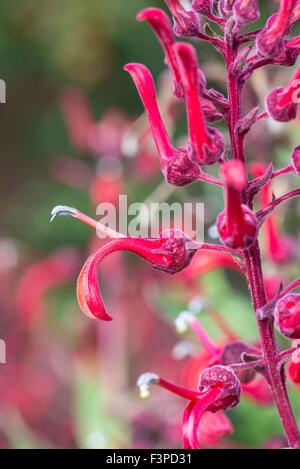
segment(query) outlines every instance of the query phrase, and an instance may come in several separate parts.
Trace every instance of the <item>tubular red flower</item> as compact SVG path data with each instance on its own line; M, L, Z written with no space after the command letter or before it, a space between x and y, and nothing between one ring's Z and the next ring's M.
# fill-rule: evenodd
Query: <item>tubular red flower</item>
M199 72L197 56L195 49L191 45L184 43L176 43L174 47L178 55L182 81L185 91L186 107L188 122L190 144L195 158L200 164L213 164L220 159L224 151L224 139L222 134L215 129L206 127L199 90L201 84L199 78Z
M199 387L200 392L195 392L173 384L161 378L157 375L153 373L146 373L139 378L137 383L140 388L142 397L147 397L149 394L149 384L155 384L177 395L190 400L183 414L183 422L182 426L184 447L190 449L195 449L199 448L199 427L201 419L205 412L216 412L222 409L227 410L238 404L240 396L240 382L231 368L218 365L206 369L200 374ZM223 426L224 433L228 433L228 426ZM216 435L220 436L220 428L216 428ZM211 429L210 435L212 438L214 430Z
M279 12L271 17L268 22L266 26L259 34L256 41L257 48L260 54L264 56L271 57L278 55L282 52L283 44L283 40L286 34L288 33L292 18L293 12L298 0L281 0Z
M278 329L281 334L289 339L300 339L300 294L294 293L289 293L279 300L276 305L274 313L275 319L275 323Z
M199 32L199 19L196 13L192 11L186 11L180 2L180 0L164 0L170 11L173 17L174 21L174 31L176 35L181 36L185 36L189 37L192 36L196 36Z
M162 171L167 181L172 184L179 186L188 184L201 179L201 171L197 164L189 156L187 150L183 149L175 149L168 135L160 114L157 102L154 81L148 68L141 64L127 64L124 69L129 72L136 86L146 111L151 128L152 133L157 149L160 158Z
M233 5L233 11L235 19L237 23L241 28L249 24L258 20L260 16L260 13L258 4L258 0L236 0Z
M277 219L274 213L265 220L263 228L263 239L267 256L271 262L279 263L285 263L289 261L293 254L293 245L292 241L289 237L281 235L279 228ZM263 208L272 201L272 187L270 182L262 186L259 196L259 205ZM262 177L266 170L266 165L258 163L253 163L251 166L251 171L255 177Z
M257 239L258 227L258 223L255 215L247 206L243 204L243 193L246 186L246 174L244 165L241 161L233 160L222 165L222 174L226 184L225 203L225 210L219 216L217 220L217 225L221 241L226 245L234 249L246 249L252 246Z
M148 21L150 25L156 34L162 46L165 53L165 61L169 68L173 78L174 86L174 94L179 99L183 99L183 89L176 55L172 46L174 45L175 41L174 39L170 20L164 11L158 8L146 8L137 15L137 21Z
M106 256L111 253L124 250L132 252L138 255L147 261L155 268L166 272L170 274L174 274L182 270L189 265L189 263L195 252L190 244L191 240L183 233L177 230L167 232L163 232L159 239L125 238L121 238L110 242L101 247L91 254L84 265L78 278L77 287L77 295L79 304L84 313L90 317L110 321L112 318L107 312L99 290L98 279L98 270L101 263Z

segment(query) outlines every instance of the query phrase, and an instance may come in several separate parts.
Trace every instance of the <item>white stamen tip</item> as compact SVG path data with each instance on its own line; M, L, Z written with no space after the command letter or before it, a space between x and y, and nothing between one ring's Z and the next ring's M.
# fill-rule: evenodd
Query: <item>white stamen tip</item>
M186 333L191 323L195 318L194 314L189 311L182 311L176 318L174 322L175 322L175 326L178 333L181 334Z
M199 296L195 296L195 297L191 299L188 305L188 308L191 312L196 314L197 313L205 311L209 306L209 301L205 297Z
M177 343L173 349L172 353L172 357L176 360L182 360L188 357L190 357L197 356L199 353L199 349L196 344L193 343L188 341L181 341Z
M140 393L140 397L144 399L150 396L150 391L149 386L158 382L159 380L159 376L154 373L148 372L141 375L140 376L137 381L137 386L139 387Z
M76 214L76 210L75 208L61 205L57 205L59 206L54 207L51 212L51 218L50 222L51 222L58 216L70 216L74 217Z

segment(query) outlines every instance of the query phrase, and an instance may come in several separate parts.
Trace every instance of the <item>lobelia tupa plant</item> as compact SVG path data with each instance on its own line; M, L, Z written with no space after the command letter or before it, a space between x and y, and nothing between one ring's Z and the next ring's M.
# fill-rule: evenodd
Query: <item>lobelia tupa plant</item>
M265 109L253 108L245 114L242 98L244 88L254 71L268 65L294 66L300 53L300 36L292 37L292 28L300 17L300 0L282 0L274 4L277 10L267 21L263 29L243 30L260 17L259 0L193 0L191 10L187 11L179 0L164 0L173 18L173 26L166 12L157 8L146 8L137 15L138 21L147 21L161 43L173 82L174 98L185 103L188 127L188 144L177 149L168 134L159 110L154 81L147 67L138 63L127 64L124 69L131 75L146 111L164 177L168 183L180 186L202 181L221 187L224 193L224 209L217 218L216 224L221 244L196 244L185 233L174 230L165 231L156 239L130 238L103 226L74 208L60 206L53 208L52 215L70 215L107 234L113 240L101 246L88 258L78 278L77 293L81 310L90 317L108 321L112 319L106 310L98 285L98 270L103 259L112 252L123 250L132 251L156 268L170 274L176 274L188 267L196 253L199 258L209 252L215 261L220 255L220 266L225 256L247 280L259 334L259 343L254 345L243 344L232 339L216 348L195 318L188 313L182 318L193 328L209 350L211 358L198 367L198 390L191 390L171 383L154 373L146 373L137 380L143 397L148 397L150 384L157 385L189 401L183 416L182 428L184 448L198 448L202 430L209 424L210 436L230 433L231 425L224 413L239 403L240 393L250 385L257 375L268 384L290 448L300 448L300 436L287 391L284 364L289 361L289 375L296 384L300 382L299 338L300 334L300 294L293 291L300 285L300 278L285 287L281 283L270 299L264 280L258 236L261 229L266 229L266 236L270 236L269 254L276 263L285 262L292 254L291 244L280 250L283 241L273 218L276 207L300 195L298 188L276 198L270 189L272 180L286 174L300 174L300 147L295 148L286 167L274 170L272 164L251 170L246 158L245 137L256 123L266 119L285 122L295 119L300 89L300 67L295 71L289 82L273 90L266 96ZM208 89L205 76L199 66L195 47L187 42L175 42L175 37L197 39L213 46L225 61L227 96L214 89ZM281 351L275 337L274 325L283 336L292 341L290 348ZM223 134L209 124L221 119L227 124L230 143L228 146ZM209 169L213 164L219 167L220 177L209 175ZM203 17L214 25L201 27ZM258 202L259 210L254 208Z

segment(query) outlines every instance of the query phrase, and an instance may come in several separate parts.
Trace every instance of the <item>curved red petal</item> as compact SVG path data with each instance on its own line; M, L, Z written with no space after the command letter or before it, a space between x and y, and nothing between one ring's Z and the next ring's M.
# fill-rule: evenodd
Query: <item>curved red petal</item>
M83 267L78 278L77 285L77 296L79 304L82 310L88 317L109 321L113 319L107 312L99 289L98 280L98 273L99 267L103 259L109 254L116 251L127 250L137 254L155 266L164 264L165 254L156 251L162 246L162 240L156 240L128 238L120 238L112 241L99 248L90 255Z

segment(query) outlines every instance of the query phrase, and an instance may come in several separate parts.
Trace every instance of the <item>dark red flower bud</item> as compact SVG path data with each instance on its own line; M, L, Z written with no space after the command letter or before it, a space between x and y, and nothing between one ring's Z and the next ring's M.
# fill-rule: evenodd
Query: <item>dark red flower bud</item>
M233 6L233 11L236 22L241 28L249 24L258 20L260 16L260 13L258 4L258 0L236 0Z
M160 159L162 172L169 183L178 186L189 184L200 179L201 171L196 161L191 160L188 150L184 149L175 149L168 135L159 110L157 102L155 86L152 76L148 68L141 64L127 64L124 69L129 72L136 86L146 111L157 150Z
M281 0L279 12L271 16L266 25L264 29L259 33L257 37L256 44L258 51L261 55L268 57L274 57L282 52L283 48L283 43L284 37L288 34L291 23L291 20L294 8L298 0Z
M274 313L275 319L275 323L280 333L284 336L290 339L300 339L300 294L294 293L289 293L279 300L276 305Z
M249 207L243 204L243 195L246 185L246 175L245 166L241 161L235 160L231 160L222 165L222 175L225 182L225 210L219 216L217 220L217 227L221 241L226 245L234 249L246 249L252 246L257 238L258 230L258 222L256 217Z
M202 102L202 107L204 116L207 121L212 123L217 122L223 119L223 115L216 107L212 102L207 99L203 99Z
M293 151L291 158L293 167L295 172L299 177L300 175L300 146L297 146Z
M156 269L172 274L179 272L188 266L196 251L191 240L182 232L178 230L170 230L165 232L162 232L159 239L126 238L124 237L114 240L102 246L91 254L84 265L78 278L77 287L77 295L79 304L84 313L90 317L108 321L112 319L106 310L99 290L98 279L98 270L101 263L106 256L113 252L126 250L134 253L146 260Z
M193 46L185 43L177 43L174 47L178 55L182 81L184 86L188 124L190 145L195 159L201 164L213 164L220 159L224 151L224 137L217 129L211 128L207 128L204 119L202 101L199 92L199 74L197 54Z
M213 6L214 0L193 0L192 6L193 10L205 16L209 16L212 14L213 10Z
M171 72L174 84L174 94L179 99L183 99L183 87L180 78L180 74L176 55L173 48L175 42L172 31L171 23L168 17L164 11L158 8L146 8L137 14L137 19L141 21L145 20L149 22L160 42L165 53L165 61Z
M204 393L213 388L220 388L222 392L210 407L211 412L215 412L221 409L226 410L233 408L239 403L241 390L240 382L233 370L229 367L219 365L215 365L202 371L199 380L199 391Z
M225 366L239 363L242 363L242 353L248 353L252 352L251 347L246 344L242 342L232 342L227 344L222 351L220 358L220 363ZM241 383L249 383L255 378L256 372L254 369L244 369L246 370L236 371L236 374L239 379Z
M234 5L235 0L219 0L218 8L220 16L221 16L226 19L227 18L232 15L233 3Z
M197 15L194 11L187 11L182 5L179 0L164 0L170 11L173 17L174 21L174 26L173 30L176 35L182 37L187 37L196 36L199 32L199 19Z

